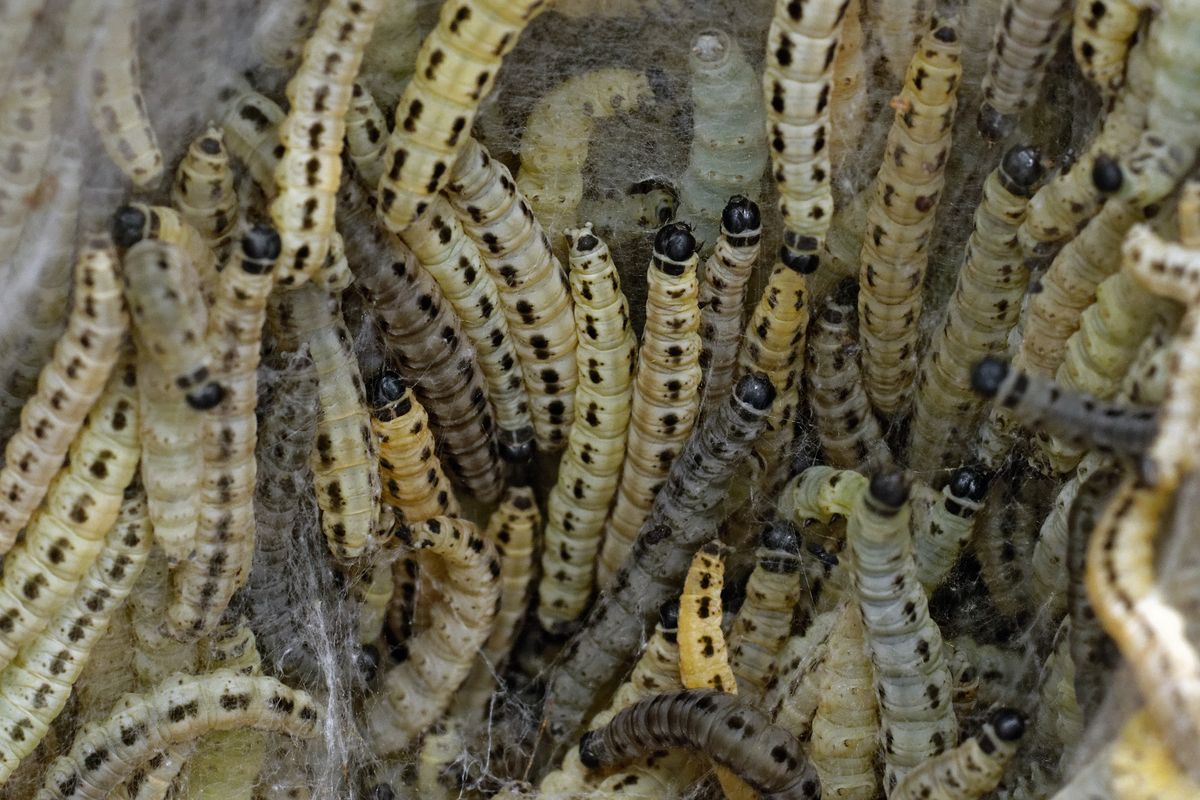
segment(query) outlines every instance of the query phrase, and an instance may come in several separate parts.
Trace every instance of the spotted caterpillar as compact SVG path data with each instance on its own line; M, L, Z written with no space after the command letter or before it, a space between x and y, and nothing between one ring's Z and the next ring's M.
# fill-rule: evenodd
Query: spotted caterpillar
M5 92L5 68L0 63L0 186L4 187L0 193L0 262L7 261L13 254L21 237L45 167L53 139L51 128L51 98L47 75L41 69L23 69L17 73Z
M383 170L383 149L386 141L387 123L374 98L367 88L357 81L353 87L351 100L346 117L346 135L347 153L355 168L355 172L364 182L366 187L371 188L377 185Z
M178 167L172 190L172 200L183 218L198 231L214 254L223 254L224 245L232 237L238 221L238 198L234 188L232 167L221 129L211 126L202 134L193 140Z
M1006 767L1013 757L1026 729L1026 724L1022 713L1009 708L1001 708L994 712L985 724L982 731L956 747L923 763L907 775L888 797L898 800L978 800L996 788L1003 776Z

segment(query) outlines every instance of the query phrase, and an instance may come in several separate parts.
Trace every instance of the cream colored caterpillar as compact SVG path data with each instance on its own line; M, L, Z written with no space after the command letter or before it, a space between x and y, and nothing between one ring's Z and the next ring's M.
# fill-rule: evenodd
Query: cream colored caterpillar
M593 576L607 512L618 489L630 421L637 342L630 324L628 303L621 289L619 276L606 244L593 233L590 225L566 231L571 269L570 277L579 345L575 355L581 380L576 393L576 416L559 469L558 479L547 501L547 524L544 537L538 614L542 625L549 629L575 622L585 609L593 588Z
M19 76L14 76L13 72L19 62L23 47L46 3L46 0L16 0L0 10L0 54L0 94L12 84L20 80Z
M214 253L201 233L177 211L172 207L131 203L119 208L112 217L111 230L116 245L120 248L129 249L144 239L156 240L179 248L199 276L200 286L204 293L204 298L211 303L213 288L216 284L217 260ZM188 300L195 305L201 301L191 296L196 292L189 291Z
M383 171L383 152L388 131L386 121L373 96L362 83L356 82L353 87L351 100L346 116L346 140L348 156L355 167L355 171L369 189L376 186Z
M907 775L888 797L892 800L976 800L985 796L997 787L1025 732L1026 724L1022 714L1010 708L1000 708L992 714L980 733L942 754L929 759Z
M21 69L8 84L5 66L0 63L0 263L7 261L13 254L21 237L45 167L53 138L51 130L51 97L47 74L41 69ZM15 23L3 18L0 22L2 28Z
M210 125L202 134L192 141L178 167L172 190L172 201L184 219L199 232L212 252L223 255L226 244L232 236L238 221L238 198L234 188L232 167L221 130Z
M942 490L931 501L924 517L914 525L913 540L917 579L927 592L933 592L949 572L973 535L975 514L982 508L988 485L986 478L980 471L969 467L956 469Z
M481 101L490 92L505 55L515 47L524 28L549 5L543 0L456 0L443 4L437 25L422 44L413 76L396 107L394 125L385 152L385 170L379 184L379 213L388 229L397 234L402 231L427 208L429 198L446 185L458 154L470 136L470 131Z
M1126 61L1139 26L1141 10L1150 6L1143 0L1092 0L1088 2L1076 2L1074 8L1074 23L1072 29L1072 47L1076 61L1085 77L1094 83L1104 97L1110 98L1120 90L1125 83Z
M300 61L305 43L317 21L321 5L319 0L272 0L259 16L253 32L254 42L265 63L274 67L289 70L295 69Z
M38 381L38 392L23 405L20 428L5 445L4 466L0 473L0 555L10 550L18 534L43 498L55 474L61 469L63 458L87 414L100 395L119 355L128 322L118 280L116 254L108 237L95 236L84 243L75 268L74 305L68 317L67 330L55 346L50 362L43 368Z
M267 197L273 196L276 189L274 176L282 154L279 131L285 117L283 110L274 101L255 91L247 84L240 82L225 90L222 96L225 112L221 124L231 154L244 164L255 183Z

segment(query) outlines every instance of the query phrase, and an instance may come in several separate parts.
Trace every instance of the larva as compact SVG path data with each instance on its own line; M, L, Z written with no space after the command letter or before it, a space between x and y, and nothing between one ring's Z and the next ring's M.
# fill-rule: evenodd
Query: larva
M502 312L498 291L492 276L485 268L475 244L468 238L448 202L440 195L430 200L428 208L402 233L402 238L426 270L434 277L462 324L463 330L474 347L486 381L501 439L517 454L532 449L534 435L525 383L510 334L508 321Z
M430 626L407 645L404 660L386 673L381 691L366 709L367 725L372 734L377 753L394 753L405 748L443 713L470 671L475 655L488 638L501 594L501 566L494 547L469 521L448 517L434 517L410 528L400 528L399 535L411 549L437 556L446 569L441 602L431 610Z
M65 705L98 640L104 636L114 613L118 612L140 574L152 542L144 495L138 487L131 487L127 490L115 523L107 533L95 560L89 567L74 592L50 619L45 631L25 646L0 677L0 708L4 709L4 743L0 747L0 784L7 780L20 761L33 752Z
M328 254L335 221L335 198L341 178L346 113L351 101L352 87L384 0L333 0L322 9L316 28L306 42L300 64L286 87L290 109L277 129L283 151L275 171L276 194L270 206L270 215L283 243L276 281L283 285L298 284L313 278L322 267Z
M683 747L700 752L738 775L766 800L814 800L820 796L819 782L809 761L805 758L795 737L770 723L765 714L736 696L708 689L697 689L657 695L634 704L618 713L605 727L585 734L580 744L580 760L590 769L621 764L665 747Z
M859 281L859 339L862 346L862 367L866 391L876 409L886 416L896 415L907 400L917 369L916 352L918 324L922 311L922 290L928 257L926 247L943 187L961 74L961 41L953 26L935 22L933 28L924 36L910 64L903 89L892 105L897 109L874 186L860 258Z
M32 201L42 179L53 137L51 130L51 97L47 74L41 69L21 69L6 86L7 70L0 63L0 177L0 262L7 261L13 254L25 228Z
M108 794L157 753L214 732L247 728L305 738L314 736L322 719L318 708L306 693L291 689L271 677L240 675L227 669L200 676L174 676L146 695L127 695L106 721L84 727L75 738L70 751L53 762L35 800L96 800Z
M805 376L808 389L808 396L825 460L832 466L845 469L884 467L893 463L892 455L865 391L856 353L857 282L851 279L841 281L824 301L814 322L808 343Z
M917 579L927 592L932 592L949 572L972 537L975 514L982 508L988 485L987 479L979 470L969 467L961 467L952 474L948 482L932 502L924 517L913 529L914 554Z
M731 669L736 677L739 693L756 703L761 700L773 662L790 634L793 612L801 593L801 541L799 531L788 522L777 520L767 524L762 528L755 553L756 564L746 584L746 597L734 620L729 637Z
M862 21L862 3L858 0L852 0L846 10L832 70L832 80L830 98L830 156L832 168L840 173L847 164L847 160L856 154L866 128L860 121L865 117L868 98L868 83L864 80L867 70L867 62ZM908 61L908 55L900 63L901 69ZM918 30L925 30L927 22L920 25ZM881 23L885 20L872 20Z
M1032 610L1032 561L1036 535L1043 515L1044 499L1041 495L1042 484L1032 476L1018 474L1011 478L994 479L989 487L976 526L973 549L980 566L981 576L993 603L1002 615L1018 621L1025 621Z
M0 57L0 93L20 81L20 75L12 75L18 65L23 47L46 3L45 0L20 0L5 6L0 16L0 28L3 32L0 42L0 50L4 55Z
M491 90L504 58L516 45L524 28L549 5L543 0L520 0L504 3L493 0L457 0L443 5L438 23L422 43L413 76L396 106L394 126L385 150L385 170L379 184L379 213L388 229L398 234L425 210L429 198L445 186L459 152L467 140L481 101Z
M283 110L273 101L256 91L242 81L224 90L222 97L225 111L221 124L230 153L244 165L257 186L269 197L273 195L276 188L274 176L282 154L279 131L285 117Z
M238 198L233 183L233 173L229 155L224 143L224 136L220 129L210 125L205 131L192 141L178 167L171 193L172 201L182 217L196 229L214 254L224 254L225 244L231 239L238 221Z
M942 754L928 760L907 775L888 797L896 800L976 800L985 796L998 785L1026 730L1026 724L1022 714L1014 709L1002 708L993 712L980 733Z
M1064 618L1055 632L1051 651L1042 665L1038 688L1038 701L1033 729L1033 747L1039 749L1064 750L1068 752L1073 749L1082 737L1083 721L1074 692L1074 666L1069 650L1069 619Z
M221 404L206 415L202 423L201 451L203 462L195 557L183 562L173 574L173 597L167 611L167 624L175 635L187 639L213 629L237 588L248 578L254 549L254 505L257 385L256 374L259 363L267 301L276 277L272 273L280 253L280 236L268 226L255 226L246 232L220 274L210 314L208 344L225 393Z
M383 150L388 130L388 126L383 114L369 90L359 81L353 85L351 101L346 115L346 144L348 157L354 165L356 174L364 181L366 187L371 188L377 186L383 170Z
M590 597L604 523L621 477L634 393L634 368L638 344L630 324L628 303L622 291L619 276L606 244L587 226L566 231L571 272L570 277L578 344L575 355L581 380L575 396L575 418L559 468L558 479L547 500L547 525L544 535L538 614L542 626L552 629L572 623L582 614Z
M1129 459L1138 459L1149 450L1157 432L1155 409L1124 405L1098 400L1087 395L1061 389L1055 382L1015 368L996 358L987 357L976 364L972 371L972 386L982 396L993 399L997 406L1016 416L1026 426L1059 438L1080 451L1093 448Z
M818 254L834 213L830 179L831 167L827 145L832 68L844 15L848 4L845 0L777 0L768 36L766 64L763 77L763 95L766 106L766 127L774 180L780 194L780 208L786 230L780 257L784 265L810 274L817 269Z
M274 67L291 71L297 67L303 52L304 45L316 23L320 8L319 0L273 0L259 15L253 33L255 48L265 63Z
M1079 69L1100 91L1104 97L1111 97L1119 91L1125 83L1126 61L1140 22L1140 11L1146 4L1141 0L1100 0L1096 2L1074 3L1072 34L1072 47Z
M566 445L569 425L574 415L574 397L578 380L575 351L577 338L571 312L570 286L566 275L551 250L550 241L506 168L490 156L476 140L467 140L450 176L449 199L469 236L474 240L500 292L500 303L515 341L531 403L537 444L541 452L552 452Z
M728 658L725 637L721 629L721 592L724 586L724 558L721 546L715 542L710 542L700 548L693 558L686 577L680 599L679 640L681 679L684 688L711 688L725 692L736 693L737 686Z
M115 242L119 248L128 249L144 239L158 240L179 248L199 276L200 286L204 293L204 298L211 303L213 290L216 284L217 262L215 254L202 234L175 209L165 206L131 203L119 208L112 217L111 230Z
M51 484L41 507L34 513L25 529L24 539L6 554L0 584L0 617L7 621L0 631L0 667L7 664L45 628L53 614L68 600L103 547L103 538L118 516L124 488L132 481L138 460L138 412L135 380L131 360L119 361L68 452L68 462Z
M494 423L484 380L474 350L437 284L404 245L372 223L363 191L354 181L344 181L338 200L339 222L348 233L347 248L355 269L355 282L380 325L384 339L407 383L412 386L431 418L450 477L484 503L494 502L501 490L502 478Z
M632 546L677 455L693 428L699 411L700 347L696 241L684 223L672 223L658 230L647 276L646 322L638 355L632 398L631 417L620 482L612 512L606 524L596 579L602 588L609 586Z
M197 667L197 650L194 641L181 642L169 636L163 623L171 592L168 564L160 548L155 547L150 554L141 576L129 598L128 616L132 633L132 664L136 687L144 690L160 682L174 672L194 673Z
M743 195L752 199L760 196L764 168L768 159L766 141L756 133L765 126L765 114L759 77L742 50L729 34L719 28L700 32L692 42L689 63L691 77L693 130L688 165L678 181L680 218L695 221L697 239L711 241L717 232L715 223L731 195Z
M152 757L141 767L133 771L125 782L115 790L112 796L117 800L164 800L172 789L179 775L187 765L196 747L194 743L169 747Z
M735 473L764 426L775 394L769 380L761 374L744 376L722 406L706 417L680 453L628 559L612 586L601 594L581 630L568 643L548 680L545 733L541 743L547 752L559 751L578 729L598 687L616 676L631 660L659 606L674 595L687 570L688 563L701 542L715 534L717 510L727 495Z
M858 496L864 491L867 479L861 474L852 470L844 470L822 465L807 468L788 483L779 497L778 507L782 516L800 525L814 519L827 524L834 516L849 517Z
M943 322L934 335L916 378L915 410L909 444L910 468L924 472L953 464L968 443L980 413L982 402L970 388L970 369L980 358L1005 352L1010 331L1015 327L1031 276L1014 235L1027 217L1030 195L1043 172L1037 148L1018 144L1006 152L999 166L986 179L961 268Z
M847 541L855 595L863 617L868 648L871 655L883 729L886 790L890 790L921 762L953 746L958 731L952 703L952 681L943 656L942 638L937 625L929 618L927 598L917 579L909 529L909 486L901 472L885 472L875 475L856 501L848 520Z
M977 121L978 129L985 140L992 143L1005 139L1016 126L1017 117L1035 101L1047 66L1057 47L1058 39L1066 29L1072 6L1070 0L1005 0L1000 17L997 21L982 87L982 100Z
M423 20L417 18L421 8L419 0L396 0L385 4L377 20L372 38L365 51L361 73L361 79L380 105L393 109L415 68L415 64L424 33Z
M618 67L608 67L571 76L540 98L525 123L520 150L521 163L517 178L517 188L525 198L553 243L558 243L562 230L577 225L577 210L583 195L583 170L596 121L634 110L651 96L649 81L644 72Z
M701 409L711 407L710 398L721 399L730 392L734 378L734 370L743 323L746 288L760 253L762 236L761 212L756 202L740 195L734 195L728 199L721 214L720 232L713 250L703 266L698 298L701 319L700 328L702 347L699 362L702 368Z
M879 792L875 766L880 734L879 705L874 694L871 663L867 654L861 614L853 602L842 606L828 640L828 655L821 667L817 680L819 697L812 723L809 754L821 782L822 796L844 800L873 800Z
M820 667L828 657L828 642L833 626L840 617L839 611L835 609L818 614L806 627L792 635L778 655L772 670L764 700L774 722L800 738L810 738L812 720L819 700L817 685Z
M38 380L38 390L22 408L20 427L5 444L4 470L0 470L0 553L6 553L41 501L71 443L117 362L128 321L118 281L116 255L108 237L96 236L84 243L75 267L74 304L68 318L66 331L56 344L50 361L42 370Z
M1139 709L1126 720L1113 746L1110 759L1112 795L1120 800L1185 800L1200 793L1200 782L1189 776L1177 761L1176 745L1155 722L1147 711Z

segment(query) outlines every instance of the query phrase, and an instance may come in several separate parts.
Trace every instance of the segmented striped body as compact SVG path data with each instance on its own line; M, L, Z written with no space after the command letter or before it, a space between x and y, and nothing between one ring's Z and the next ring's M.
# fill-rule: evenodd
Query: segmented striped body
M949 572L972 537L974 528L974 515L982 508L988 482L978 471L964 467L955 471L940 493L931 498L923 518L919 517L913 527L913 540L917 579L928 592L932 592Z
M550 453L566 445L569 425L574 415L574 397L578 380L575 352L577 337L571 312L570 285L539 222L505 166L492 158L475 139L468 139L453 169L448 187L450 201L469 236L474 240L500 292L500 303L516 345L532 407L536 439L539 450Z
M516 45L523 29L549 5L543 0L457 0L443 5L438 23L422 43L413 75L395 109L395 124L387 143L384 174L379 183L379 213L388 229L398 234L424 211L430 197L446 185L458 154L467 140L481 101L491 90L504 58Z
M617 496L605 530L597 581L602 588L609 586L627 556L676 457L693 428L699 411L700 349L696 242L684 224L675 223L661 228L655 239L654 251L647 274L646 322L638 357L627 446Z
M866 477L855 471L819 465L807 468L787 484L780 496L778 507L781 515L801 526L812 519L826 524L836 516L848 517L858 496L863 492L866 485Z
M938 23L923 39L911 61L900 97L892 102L896 110L868 212L859 270L859 338L863 348L862 363L866 391L876 409L887 416L898 413L907 400L916 373L918 325L922 310L922 291L928 256L926 248L942 191L962 70L960 61L961 43L955 28Z
M74 592L51 618L45 632L25 646L0 677L0 713L3 717L3 742L0 746L0 783L7 780L20 761L32 753L45 736L52 722L65 707L73 686L88 662L93 648L106 633L114 614L118 612L142 571L152 542L144 495L139 488L131 487L126 493L116 522L107 533L95 561L90 565Z
M926 761L910 773L889 796L895 800L978 800L996 788L1015 753L1025 728L1021 715L1010 709L1001 709L994 713L981 732L956 747Z
M223 96L225 113L221 124L230 153L244 165L254 181L267 197L273 196L276 189L274 176L283 151L279 136L279 129L285 117L283 110L273 101L256 91L242 81L225 90Z
M448 202L440 195L431 199L427 209L404 232L402 237L420 263L434 278L461 321L463 329L475 350L488 387L489 394L502 441L521 451L531 447L534 434L524 379L493 277L485 268L476 245L468 238Z
M840 173L856 154L866 127L860 123L866 113L869 85L865 79L867 70L867 51L865 47L862 14L863 3L858 0L851 0L845 13L832 70L832 88L829 101L830 109L830 154L831 166ZM926 21L917 28L921 31L928 27ZM906 55L900 66L906 65L910 56ZM880 23L884 20L872 20Z
M1031 277L1015 235L1026 217L1030 194L1042 173L1037 149L1018 145L1007 152L1000 166L986 180L953 295L947 307L944 322L933 337L916 379L915 411L909 447L910 466L917 470L931 470L953 465L972 436L983 404L970 387L970 368L981 358L1006 351L1009 335L1017 323L1024 295Z
M10 83L6 83L6 70L0 65L0 176L0 262L6 261L13 254L24 230L34 196L42 179L53 137L51 130L51 96L46 73L39 69L19 70ZM4 26L12 23L5 19Z
M257 376L268 297L274 283L273 270L280 252L279 236L270 227L256 226L248 231L221 271L209 317L208 343L215 368L225 392L222 402L203 418L201 449L203 464L195 556L183 562L173 574L173 595L166 619L174 634L186 639L213 630L236 590L246 581L253 562L255 523L253 502L257 465L254 454L257 437Z
M570 277L579 344L575 355L581 380L576 393L575 418L559 468L558 480L548 498L538 613L544 628L574 622L582 613L593 589L593 575L605 520L619 483L630 421L637 342L629 321L629 307L621 288L619 276L606 244L587 227L567 230L571 271Z
M1002 615L1015 620L1025 620L1033 608L1032 578L1034 543L1042 517L1034 499L1038 492L1038 481L1029 479L1025 474L1013 478L997 480L990 486L977 522L973 549L980 566L981 576L993 603Z
M52 762L36 800L97 800L102 799L157 753L217 731L249 728L310 739L316 732L322 719L319 710L306 693L290 689L271 677L240 675L228 669L197 677L176 675L146 695L127 695L106 721L84 727L77 736L69 752Z
M238 221L238 197L234 188L232 167L221 129L212 126L192 141L177 169L171 195L172 201L184 219L197 230L213 253L223 255L225 245L231 238Z
M107 237L94 237L84 244L75 268L74 306L68 317L67 330L55 346L50 362L43 368L38 381L38 391L22 408L20 427L5 444L4 467L0 472L0 553L7 552L43 497L88 411L102 391L117 359L128 322L118 281L116 255Z
M138 414L133 365L124 360L117 365L69 451L67 466L54 477L41 507L33 514L25 530L24 539L5 556L0 591L0 667L7 664L45 628L54 614L68 601L104 546L104 537L118 516L124 489L132 481L138 458Z
M377 752L390 754L403 749L438 719L468 675L477 652L489 636L501 593L501 566L494 547L469 521L448 517L436 517L414 526L402 535L412 549L439 557L446 571L441 600L431 611L429 628L416 636L407 648L407 658L386 673L381 694L372 701L365 713Z
M368 189L376 187L383 170L383 156L388 130L386 120L370 91L359 81L353 85L351 101L346 116L346 140L348 156L355 167L355 171Z
M828 657L828 639L833 626L840 616L835 608L817 615L804 630L796 632L785 644L772 668L765 704L774 722L798 737L809 738L811 731L811 725L818 702L817 681L820 667Z
M1141 8L1145 7L1143 0L1100 0L1091 2L1076 2L1074 9L1074 23L1072 29L1072 46L1076 61L1085 77L1092 81L1105 97L1110 97L1118 92L1125 84L1126 61L1139 25Z
M354 82L384 0L333 0L323 8L315 29L305 45L301 61L286 90L290 108L277 130L283 149L274 177L277 192L269 212L283 243L276 280L283 285L301 283L315 276L326 260L334 228L336 195L341 177L346 118Z
M273 0L258 18L254 31L254 42L265 63L278 68L293 70L299 63L305 44L318 17L320 6L319 0Z
M721 592L724 586L724 559L721 546L715 542L710 542L701 548L693 558L680 596L679 642L681 681L685 688L710 688L729 693L737 694L737 683L729 663L724 633L721 629L722 613Z

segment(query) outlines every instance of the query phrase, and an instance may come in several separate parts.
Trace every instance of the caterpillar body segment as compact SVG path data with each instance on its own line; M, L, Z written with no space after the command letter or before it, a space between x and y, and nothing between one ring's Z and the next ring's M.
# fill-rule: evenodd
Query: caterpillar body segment
M126 695L106 720L83 727L68 752L51 763L36 800L93 800L107 796L156 754L174 746L186 744L211 733L246 728L309 739L316 734L321 721L320 711L307 693L293 690L271 677L241 675L231 670L221 670L200 676L174 675L145 695Z
M1056 49L1059 38L1066 29L1072 7L1070 0L1006 0L995 28L982 88L983 98L977 120L978 129L985 140L993 144L1005 139L1015 127L1018 118L1035 100L1047 66Z
M7 622L0 632L0 666L9 664L27 644L35 639L75 591L104 547L104 538L119 515L124 490L133 480L138 460L138 409L134 371L130 360L120 360L68 451L68 464L52 481L42 504L25 527L24 539L6 554L0 584L0 614Z
M37 392L26 401L21 411L19 427L5 445L4 466L0 473L0 554L10 550L19 532L43 499L71 444L117 363L128 322L119 282L117 256L108 237L99 236L88 240L81 249L74 273L74 304L67 320L67 329L55 346L51 359L39 375Z
M993 713L979 734L971 737L961 744L927 761L908 774L888 797L900 800L977 800L995 789L1003 776L1005 769L1014 756L1027 727L1024 716L1019 712L1009 708L1001 708Z
M866 488L866 477L853 470L845 470L819 465L806 469L787 484L780 496L779 505L780 514L800 526L811 519L827 524L836 516L849 517L857 498Z
M981 471L970 467L962 467L955 471L939 494L933 498L923 518L914 525L913 540L917 579L927 592L932 592L949 572L970 541L973 533L975 514L982 508L989 483Z
M1072 33L1072 50L1081 71L1106 98L1114 96L1125 84L1126 62L1140 22L1140 12L1147 4L1142 0L1103 0L1097 2L1076 3L1074 7Z
M710 398L723 398L732 388L741 332L745 292L761 248L762 232L761 213L756 202L740 195L733 195L726 203L722 212L720 234L712 252L703 267L698 298L701 317L702 408L707 407Z
M167 563L160 548L154 548L149 555L141 576L129 598L128 617L132 634L132 665L135 686L141 689L153 686L175 672L195 673L198 663L198 652L194 641L181 642L170 636L163 622L171 594L170 576Z
M276 193L269 212L283 243L276 280L283 285L299 284L314 277L326 261L334 228L336 195L341 178L346 117L355 78L384 0L333 0L323 9L314 30L305 45L300 65L286 87L290 109L277 130L283 151L275 171Z
M887 416L895 415L904 406L917 369L916 350L919 320L922 312L922 290L928 257L926 247L943 186L962 71L960 60L961 41L954 27L936 22L917 47L899 98L892 103L896 110L868 212L859 270L859 339L862 346L862 367L867 393L877 411Z
M846 160L856 155L866 127L858 123L866 113L869 85L864 79L867 73L867 53L864 39L862 1L852 0L845 13L832 70L832 90L830 96L830 159L834 170L839 172L850 162ZM927 21L918 28L923 31L927 26ZM902 63L907 65L907 55Z
M377 753L393 753L403 749L437 720L467 677L478 651L488 639L501 594L501 565L494 546L469 521L448 517L435 517L399 532L411 549L438 557L446 569L441 600L430 612L430 626L408 644L408 658L385 673L382 693L366 709L367 725L373 736Z
M637 341L630 324L628 304L620 284L619 276L606 244L592 232L590 225L566 231L571 271L570 277L579 345L575 353L580 380L575 399L575 418L559 468L558 479L548 498L538 613L542 625L548 629L568 625L580 617L592 593L593 575L609 508L618 490L632 411Z
M353 85L351 101L346 114L346 144L348 157L354 165L356 173L369 189L377 186L383 170L383 158L388 126L383 114L369 90L359 81Z
M257 377L268 298L275 280L273 272L281 248L278 234L267 226L255 226L247 231L221 271L209 317L208 345L225 391L221 404L203 417L201 445L203 465L194 557L183 562L173 574L173 598L167 610L167 624L175 635L187 639L213 630L236 590L246 582L253 560L255 524L253 499L257 468L254 452L257 439Z
M0 50L5 54L0 59L0 93L11 89L11 86L19 84L22 75L17 71L20 56L24 45L45 5L45 0L21 0L5 7L0 18L0 27L3 31L3 38L0 42Z
M118 247L128 250L141 241L147 239L160 241L178 248L198 276L204 298L211 303L213 288L216 284L217 258L204 237L179 211L167 206L132 203L119 208L112 218L111 229L114 240Z
M1049 506L1040 481L1019 474L1013 478L993 480L988 489L983 508L978 516L973 544L974 553L980 565L981 577L998 611L1007 618L1025 619L1032 610L1033 556L1040 520L1039 510Z
M485 268L475 244L468 238L448 202L440 195L430 200L429 208L404 231L402 238L422 265L435 279L460 320L464 331L474 347L487 384L500 436L514 450L526 450L532 447L534 434L525 382L506 318L503 313L497 288L492 276Z
M0 63L0 188L0 261L6 261L13 255L29 217L30 207L43 177L53 137L51 129L51 96L47 73L40 69L21 69L8 84L4 66Z
M238 198L234 187L232 166L221 129L210 125L204 132L191 142L177 169L171 194L173 202L180 214L202 236L211 253L223 255L226 243L232 236L239 217Z
M260 15L253 32L255 48L266 64L290 71L297 67L303 54L304 45L317 21L320 9L319 0L273 0Z
M362 77L365 87L369 88L381 107L394 108L413 73L417 56L425 31L417 16L421 8L419 0L398 0L386 4L377 20L372 38L364 55Z
M1200 791L1200 783L1188 774L1176 760L1174 745L1154 722L1152 716L1144 709L1135 712L1126 720L1112 748L1108 759L1111 772L1111 788L1115 796L1123 800L1150 800L1155 797L1164 800L1184 800Z
M952 701L952 680L944 659L941 633L929 616L927 598L917 579L909 532L909 487L901 472L878 473L856 500L848 521L847 536L855 597L862 613L880 707L884 743L885 789L893 787L924 760L948 749L956 742L957 728Z
M910 467L918 471L934 470L953 464L969 441L981 411L982 402L970 387L970 369L980 358L1005 352L1010 333L1017 323L1022 302L1031 277L1015 235L1027 216L1030 195L1043 173L1037 149L1019 145L1007 151L999 167L986 179L957 283L941 327L936 332L917 375L915 409L909 446Z
M737 685L729 661L725 638L721 628L722 611L721 594L724 584L724 557L721 546L714 541L700 548L692 560L680 598L679 639L681 682L684 688L712 688L722 692L737 693Z
M279 132L286 115L278 104L246 85L239 84L225 90L223 97L225 111L221 124L230 153L243 164L258 187L270 198L276 191L275 177L276 170L283 153Z
M773 668L765 703L775 723L799 737L810 737L812 723L819 700L817 680L823 665L829 656L828 643L833 627L841 617L840 609L831 609L816 616L804 631L796 634L784 645Z
M504 58L516 45L524 28L549 5L543 0L518 0L509 3L496 0L460 0L443 6L438 23L422 43L413 76L396 106L394 126L385 150L385 170L378 187L379 213L387 228L394 233L401 232L426 209L429 199L447 184L457 156L467 140L480 104L490 91Z
M6 781L19 762L30 754L42 740L53 721L63 709L96 644L106 633L110 623L136 582L145 563L152 541L144 495L138 488L130 487L126 492L117 520L107 534L96 559L87 570L74 593L52 617L43 633L25 646L0 677L0 707L20 713L4 721L4 744L0 746L0 782Z
M626 450L618 492L605 529L597 580L602 588L609 586L632 546L675 459L690 434L699 414L700 348L696 241L684 223L673 223L661 228L655 239L654 251L647 274L646 323L638 356Z

